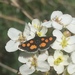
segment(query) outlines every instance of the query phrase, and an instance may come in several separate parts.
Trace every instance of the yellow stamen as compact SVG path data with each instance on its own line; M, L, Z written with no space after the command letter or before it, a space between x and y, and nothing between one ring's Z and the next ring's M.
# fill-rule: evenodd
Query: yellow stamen
M16 39L16 42L20 41L18 42L24 42L26 39L24 35L23 34L24 33L19 34L19 37L17 41Z
M33 55L32 59L33 58L31 65L35 67L37 66L37 60Z
M42 32L37 32L38 37L39 36L42 36Z
M68 44L68 40L70 40L65 38L67 37L63 36L62 38L62 42L59 44L62 45L63 48L67 46Z
M58 66L63 60L63 58L64 57L60 56L54 61L54 64Z
M41 25L34 24L33 26L38 30L40 31L42 27Z

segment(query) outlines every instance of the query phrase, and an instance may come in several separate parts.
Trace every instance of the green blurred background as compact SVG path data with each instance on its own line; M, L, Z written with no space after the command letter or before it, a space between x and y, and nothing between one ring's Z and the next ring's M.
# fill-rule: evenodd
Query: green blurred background
M46 19L47 20L51 19L50 18L51 13L56 10L59 10L63 12L64 13L66 13L72 15L74 18L75 16L75 0L0 0L0 63L2 63L8 66L17 70L18 70L18 69L20 65L20 63L17 58L18 58L19 54L19 51L8 53L10 52L6 52L5 47L5 45L9 39L7 35L7 32L9 28L14 27L18 29L23 31L24 26L25 22L32 22L30 21L34 18L37 18L41 20L42 21ZM10 71L5 68L2 67L2 64L0 64L0 75L17 75L17 74Z

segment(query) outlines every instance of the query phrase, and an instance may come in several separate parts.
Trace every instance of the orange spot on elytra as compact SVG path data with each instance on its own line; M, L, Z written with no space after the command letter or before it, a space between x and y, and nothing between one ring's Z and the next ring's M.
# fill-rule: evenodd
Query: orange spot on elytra
M22 47L25 47L26 45L27 44L22 44Z
M32 50L36 49L38 47L35 45L31 45L30 48Z
M47 39L45 40L46 44L49 40Z
M51 37L48 39L51 41L54 39Z
M46 42L45 44L44 42L40 44L40 47L45 47L46 46Z
M30 45L30 43L27 43L28 48Z
M35 41L31 40L30 39L30 43L33 43Z
M40 39L43 41L46 39L42 38Z

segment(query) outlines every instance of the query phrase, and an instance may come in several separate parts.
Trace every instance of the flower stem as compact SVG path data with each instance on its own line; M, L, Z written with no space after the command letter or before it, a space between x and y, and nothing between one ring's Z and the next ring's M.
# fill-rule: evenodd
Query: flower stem
M0 62L0 66L14 73L17 73L18 71L4 64Z

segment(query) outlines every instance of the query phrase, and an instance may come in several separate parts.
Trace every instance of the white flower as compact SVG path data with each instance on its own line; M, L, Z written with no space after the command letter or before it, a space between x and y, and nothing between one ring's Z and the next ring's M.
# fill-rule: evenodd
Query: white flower
M48 53L46 52L43 53L38 56L33 54L27 54L27 52L25 56L25 53L23 53L19 56L18 60L23 63L27 63L23 65L30 67L29 68L29 70L27 69L24 70L23 73L26 73L30 71L30 69L33 70L33 73L36 69L37 71L46 72L50 70L50 67L46 60L48 57ZM26 67L25 66L25 68L26 68ZM25 70L26 70L26 71L25 72Z
M63 28L67 28L67 27L72 21L72 16L68 14L64 14L60 11L54 11L51 15L52 26L56 29L61 30ZM69 27L68 28L69 30Z
M75 50L75 36L71 36L67 37L63 35L61 31L57 30L54 30L53 33L53 35L57 37L56 41L52 44L52 48L58 50L64 50L64 51L69 53Z
M14 28L11 28L9 29L7 34L8 36L11 40L10 40L7 42L5 47L6 51L10 52L14 52L14 51L18 50L18 46L20 43L30 39L34 37L35 36L33 36L29 33L31 32L29 27L30 26L26 25L23 33L21 31Z
M29 22L28 24L30 27L33 34L36 34L41 37L42 36L46 36L46 34L48 29L46 27L42 26L40 21L37 19L33 19L31 25Z
M60 11L54 11L51 15L52 26L56 29L62 30L60 29L65 28L66 28L70 31L75 34L75 18L72 18L72 16L68 14L64 14Z
M54 56L49 56L48 59L48 64L49 62L50 66L53 66L55 71L58 73L56 74L61 74L64 70L64 66L68 65L69 64L68 61L69 56L68 55L64 55L61 51L55 51Z
M42 26L44 26L48 28L51 28L52 27L56 29L60 30L64 28L66 28L71 32L75 34L75 18L72 18L72 16L68 14L64 14L60 11L53 11L51 15L50 20L42 23Z

